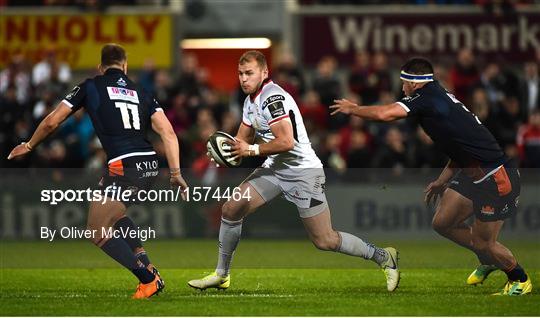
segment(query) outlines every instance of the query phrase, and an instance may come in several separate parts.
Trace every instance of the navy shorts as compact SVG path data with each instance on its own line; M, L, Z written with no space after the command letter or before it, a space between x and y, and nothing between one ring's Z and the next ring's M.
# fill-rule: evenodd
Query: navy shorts
M482 181L477 183L460 171L452 180L449 187L472 201L475 216L481 221L487 222L494 221L503 220L512 216L516 213L519 202L520 188L520 177L518 169L510 162L505 164L494 173Z
M103 192L108 186L111 191L107 192L107 196L116 200L120 199L127 206L139 203L137 194L141 190L148 191L152 186L158 176L159 170L158 159L156 155L146 155L142 156L136 156L120 159L109 163L107 171L101 180L99 184ZM112 186L116 187L115 190L123 193L129 191L125 196L118 196L118 192L112 192Z

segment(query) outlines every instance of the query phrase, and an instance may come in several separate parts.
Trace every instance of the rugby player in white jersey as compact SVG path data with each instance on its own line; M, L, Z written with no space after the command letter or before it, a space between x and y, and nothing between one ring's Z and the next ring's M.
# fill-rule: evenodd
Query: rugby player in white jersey
M231 280L229 272L233 254L240 240L243 218L280 194L289 201L296 205L303 223L310 239L316 247L322 250L338 252L371 260L378 264L386 275L388 291L394 291L398 286L400 275L398 268L398 252L393 248L380 248L364 241L351 234L334 230L331 223L330 211L325 194L325 176L322 164L312 148L299 109L291 96L268 78L268 69L265 57L260 51L248 51L239 58L238 73L241 88L247 95L243 108L243 119L236 136L236 142L232 144L232 155L241 157L256 156L267 156L266 161L249 176L240 186L242 194L249 188L251 199L231 200L223 204L219 240L219 251L217 267L214 273L202 278L189 281L189 286L203 290L209 288L227 289ZM252 144L256 135L263 142L259 144Z

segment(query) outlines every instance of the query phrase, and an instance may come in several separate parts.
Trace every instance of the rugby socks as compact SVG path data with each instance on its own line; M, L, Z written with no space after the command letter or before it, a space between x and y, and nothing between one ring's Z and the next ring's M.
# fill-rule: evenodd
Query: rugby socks
M372 260L380 265L388 259L388 253L384 249L377 247L372 244L364 242L363 240L351 234L344 232L337 231L341 239L341 243L337 250L338 252L343 253L348 255L361 257L367 260Z
M104 252L123 266L128 269L138 278L141 283L146 284L152 282L156 276L154 274L147 270L146 266L141 262L135 256L127 243L123 239L115 238L111 238L104 243L101 248Z
M137 227L132 219L126 216L119 220L114 224L114 228L118 230L122 230L127 233L130 229L136 231ZM123 238L132 250L133 252L138 248L142 248L142 244L141 240L137 236L133 237L127 236ZM150 265L150 261L145 250L134 255L146 266Z
M148 257L146 252L144 251L143 251L136 254L135 255L139 261L141 261L147 268L151 263Z
M504 270L507 275L509 281L516 281L523 282L527 281L528 277L524 270L520 265L516 263L516 266L508 270Z
M223 277L227 276L229 274L230 266L234 252L236 249L239 242L241 236L242 226L242 220L236 221L231 221L221 218L221 224L219 234L219 249L218 262L216 270L217 274Z

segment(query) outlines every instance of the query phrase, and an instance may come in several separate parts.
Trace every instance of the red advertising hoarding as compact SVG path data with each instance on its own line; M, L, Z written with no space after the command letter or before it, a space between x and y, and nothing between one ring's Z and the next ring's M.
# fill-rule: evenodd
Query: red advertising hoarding
M352 62L355 52L365 50L373 52L382 51L392 56L401 56L406 57L420 55L430 57L454 56L457 51L466 47L471 48L476 53L499 58L521 60L533 58L536 50L540 49L540 13L520 13L507 17L496 17L481 13L457 14L453 13L421 14L393 14L342 14L306 15L301 17L303 61L308 64L315 64L323 55L333 55L344 63Z

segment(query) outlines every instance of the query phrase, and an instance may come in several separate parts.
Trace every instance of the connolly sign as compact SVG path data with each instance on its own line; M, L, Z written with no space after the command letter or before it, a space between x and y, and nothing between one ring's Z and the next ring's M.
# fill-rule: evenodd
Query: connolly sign
M93 14L71 15L31 15L0 15L0 68L6 65L15 55L22 54L34 63L40 60L44 51L54 48L60 60L69 63L73 69L95 68L98 63L98 58L103 44L113 42L122 44L128 52L137 52L129 56L130 66L142 67L146 58L153 59L158 67L169 67L172 61L171 54L172 41L171 37L172 19L170 15L153 14L137 15L99 15Z
M460 48L470 48L477 52L489 55L501 55L508 58L523 59L532 58L536 49L540 49L540 13L535 14L520 14L513 18L495 18L482 14L464 14L460 15L440 14L427 15L423 14L348 15L304 16L302 20L303 56L306 63L315 63L324 55L331 54L347 62L351 62L355 52L363 50L382 51L390 54L413 55L454 55Z

